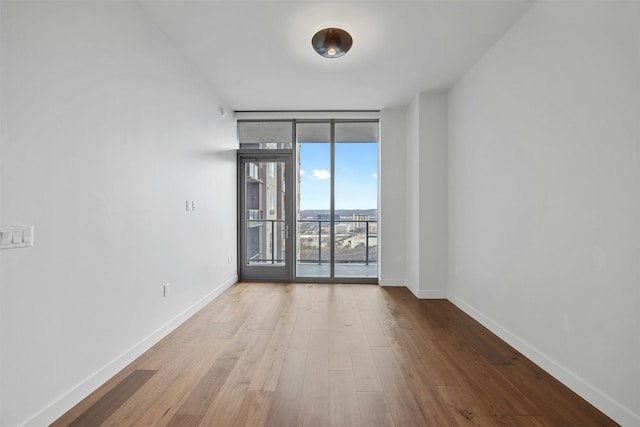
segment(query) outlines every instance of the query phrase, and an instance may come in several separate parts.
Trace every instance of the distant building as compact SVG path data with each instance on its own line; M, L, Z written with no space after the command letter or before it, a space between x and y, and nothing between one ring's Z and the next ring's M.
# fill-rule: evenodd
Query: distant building
M246 239L246 259L251 263L279 263L284 262L286 244L284 223L285 213L285 199L284 164L280 162L252 162L246 164L245 177L245 206L247 210Z
M363 229L367 227L368 223L363 221L369 221L370 219L370 215L366 214L353 214L352 216L352 220L355 221L359 221L357 222L353 222L353 228L359 229ZM364 222L359 222L362 221Z

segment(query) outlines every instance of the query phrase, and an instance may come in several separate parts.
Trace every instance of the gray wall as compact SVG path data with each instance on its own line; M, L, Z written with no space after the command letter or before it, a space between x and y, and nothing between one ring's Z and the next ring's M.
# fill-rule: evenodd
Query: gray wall
M406 208L406 158L405 112L403 108L394 110L382 110L380 118L380 136L379 153L380 169L379 184L380 240L379 251L380 265L379 282L384 285L391 286L406 286L406 259L407 255L406 226L404 219Z
M449 93L449 293L452 300L485 323L551 373L624 425L640 425L640 14L639 2L541 2L534 6Z
M146 23L132 3L124 2L2 2L2 138L1 181L3 225L26 224L35 226L34 248L3 251L1 257L1 426L14 426L30 420L32 425L45 425L103 382L206 301L235 280L235 266L227 263L227 256L236 254L236 212L235 127L232 119L219 117L219 102L208 87L160 33ZM185 200L197 201L197 211L186 212ZM170 297L163 298L162 284L171 283Z

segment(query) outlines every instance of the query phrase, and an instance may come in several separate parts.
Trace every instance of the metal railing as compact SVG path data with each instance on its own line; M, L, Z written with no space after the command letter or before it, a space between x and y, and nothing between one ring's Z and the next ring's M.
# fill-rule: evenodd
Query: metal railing
M338 243L352 240L355 238L363 237L364 245L364 259L357 258L343 259L336 256L334 260L335 263L355 263L368 265L372 263L377 263L377 252L374 260L371 256L371 240L375 238L377 247L377 220L353 219L355 220L333 220L336 230L340 224L353 224L354 226L347 235L336 233L334 253L345 254L344 248L338 248ZM302 255L303 240L305 237L313 242L317 241L317 258L308 258L301 257L297 259L297 263L318 263L316 264L330 263L330 259L323 259L323 228L329 228L331 224L330 220L304 220L298 220L298 254ZM329 249L330 239L330 230L325 230L326 242L325 249ZM316 231L316 234L303 234L301 224L306 224L306 231ZM362 251L352 251L354 256ZM376 224L375 230L372 230L371 224ZM362 230L359 232L354 232L354 230ZM357 246L351 249L357 249Z
M276 240L274 236L274 231L276 228L276 224L284 224L286 220L268 219L263 219L255 218L256 215L251 215L257 212L262 212L258 210L249 210L248 217L246 221L247 229L263 226L270 223L269 242L268 244L270 248L271 256L267 258L264 258L264 253L260 251L252 255L247 254L247 261L253 263L265 263L276 264L284 263L285 259L275 258L276 253L275 249ZM262 244L258 243L259 248L262 249ZM247 252L249 249L247 246Z
M353 224L346 234L335 233L335 243L334 254L340 256L335 256L334 262L345 264L349 263L370 265L377 262L377 251L372 258L371 248L377 247L377 224L377 220L337 220L333 222L336 229L342 224ZM330 220L298 220L298 255L304 255L308 257L299 256L297 260L298 264L304 263L308 264L313 263L322 264L331 262L326 253L323 260L323 251L330 253ZM285 263L284 259L276 258L276 244L275 231L277 224L285 224L285 220L269 219L258 219L260 210L249 210L246 221L247 229L270 225L269 230L260 231L266 239L268 235L268 245L270 249L270 256L266 256L262 249L268 246L258 243L258 251L252 254L247 253L247 261L252 263L271 264ZM356 257L363 253L359 245L351 248L351 240L360 238L363 240L364 259ZM317 257L309 257L308 239L314 242L313 247L317 246ZM344 246L338 247L339 243L347 241L350 250L346 251ZM357 258L345 259L344 255L348 252ZM284 226L280 235L285 236ZM376 245L371 245L373 239L376 239ZM315 234L302 234L308 231ZM305 225L303 231L301 224ZM325 245L322 244L325 237ZM247 252L251 248L247 247Z

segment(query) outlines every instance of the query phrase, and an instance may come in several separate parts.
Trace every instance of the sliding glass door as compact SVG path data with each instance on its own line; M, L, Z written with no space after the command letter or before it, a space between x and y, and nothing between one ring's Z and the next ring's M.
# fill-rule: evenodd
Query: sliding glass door
M238 121L240 149L238 154L239 230L238 252L239 275L242 280L264 280L326 282L376 282L378 269L378 200L378 121L308 121L282 120L278 121Z

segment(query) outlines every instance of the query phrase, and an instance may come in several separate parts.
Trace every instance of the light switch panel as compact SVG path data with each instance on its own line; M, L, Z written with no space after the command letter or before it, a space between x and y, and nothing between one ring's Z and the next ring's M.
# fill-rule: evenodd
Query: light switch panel
M33 226L29 227L23 231L22 239L22 243L24 243L28 244L32 247L33 235Z
M5 231L3 230L0 234L0 244L3 245L7 245L11 243L12 235L11 231Z
M0 249L12 249L26 247L33 247L33 234L34 226L23 226L17 225L15 226L0 226Z

